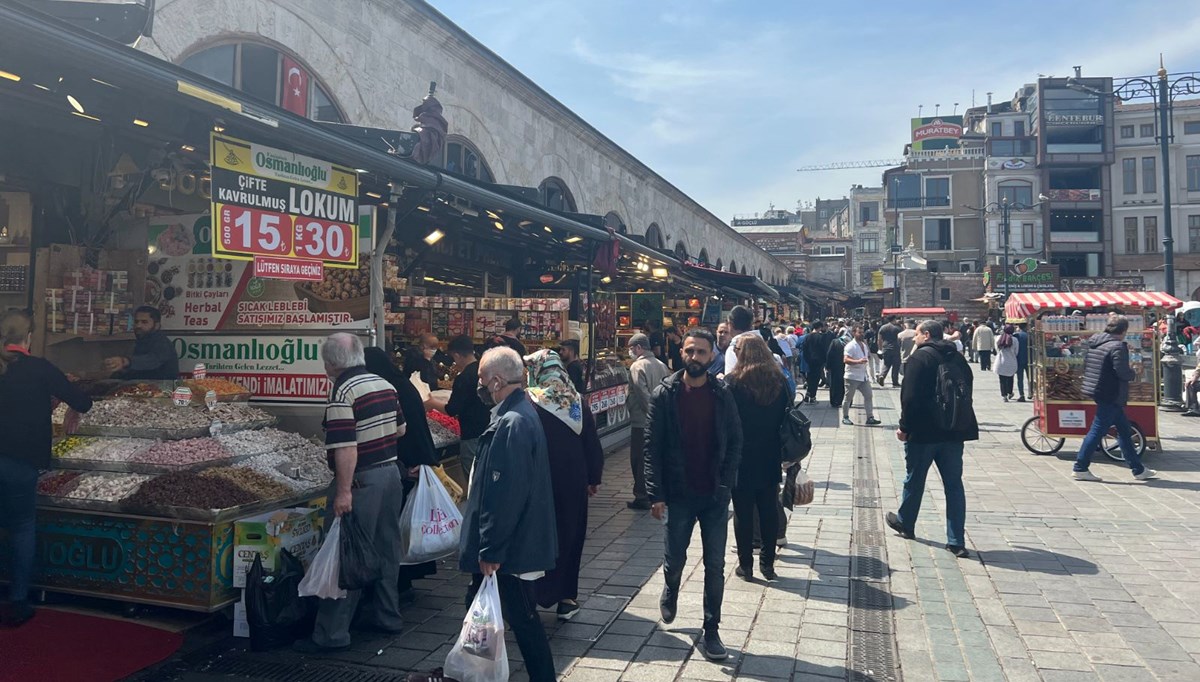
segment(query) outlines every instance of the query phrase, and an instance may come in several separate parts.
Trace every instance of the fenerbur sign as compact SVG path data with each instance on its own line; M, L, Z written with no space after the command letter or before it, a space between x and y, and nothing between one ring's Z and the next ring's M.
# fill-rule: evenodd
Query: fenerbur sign
M210 141L212 177L213 257L255 261L255 276L281 279L322 280L324 267L357 268L358 177L354 170L309 157L213 133Z

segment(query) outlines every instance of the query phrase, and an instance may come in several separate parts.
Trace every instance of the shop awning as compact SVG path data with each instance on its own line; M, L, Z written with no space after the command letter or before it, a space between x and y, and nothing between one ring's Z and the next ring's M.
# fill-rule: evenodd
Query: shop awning
M766 296L774 300L780 300L780 295L778 291L755 276L719 270L712 268L694 265L683 261L681 267L682 272L695 279L711 282L719 287L725 287L741 291L750 290Z
M941 307L910 307L908 308L901 307L897 308L884 308L881 313L885 316L889 315L908 316L940 316L946 314L946 310Z
M1010 295L1005 306L1005 314L1007 318L1029 319L1044 310L1058 310L1070 308L1084 309L1110 307L1162 308L1168 310L1174 310L1184 304L1181 300L1161 292L1128 291L1124 292L1059 292L1037 293L1017 293Z

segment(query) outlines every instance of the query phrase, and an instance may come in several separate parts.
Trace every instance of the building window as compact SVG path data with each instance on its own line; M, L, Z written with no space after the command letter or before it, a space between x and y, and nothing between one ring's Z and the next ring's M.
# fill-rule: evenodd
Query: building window
M939 290L939 300L943 302L947 302L951 300L951 289L948 287L941 287Z
M924 219L924 251L944 251L953 249L952 230L952 218Z
M461 137L452 137L447 142L445 148L443 168L448 171L487 182L493 182L493 176L478 150L472 143Z
M1141 124L1139 130L1139 137L1154 137L1155 133L1155 127L1153 123L1148 124Z
M184 68L239 90L260 100L319 121L341 122L345 121L328 92L303 65L296 60L272 47L255 43L232 43L208 48L187 57L180 63Z
M1014 130L1013 135L1016 137L1021 137L1025 136L1025 121L1020 120L1013 121Z
M870 236L860 238L860 252L865 253L878 253L879 249L879 240L878 236Z
M1156 157L1142 157L1142 188L1144 193L1156 193Z
M1188 191L1200 191L1200 155L1190 155L1186 157L1186 164L1187 186Z
M1003 127L1002 122L991 122L991 136L996 137L1003 137Z
M1122 159L1122 168L1123 190L1125 194L1137 194L1137 160L1133 158Z
M1200 120L1184 121L1184 135L1200 134Z
M1189 246L1189 251L1194 254L1200 254L1200 215L1188 215Z
M834 247L834 253L837 254L845 254L846 252L846 247L842 246L838 246Z
M832 248L828 246L823 246L819 248L819 255L832 255Z
M544 206L553 210L564 212L576 212L576 205L570 191L560 179L551 177L543 180L538 189L540 201Z
M689 255L686 246L683 241L678 241L674 247L674 253L676 258L682 262L687 262Z
M1154 253L1158 252L1159 243L1157 225L1157 218L1154 216L1145 216L1143 221L1145 236L1144 251L1147 253Z
M1138 253L1139 234L1138 233L1138 219L1135 217L1126 217L1124 220L1125 242L1125 254L1134 254Z
M879 202L871 201L873 202L864 202L860 203L860 223L865 224L871 222L879 221Z
M951 202L950 187L950 178L946 177L925 178L925 204L927 207L950 206Z
M1034 223L1026 222L1022 224L1022 247L1026 249L1030 249L1034 248Z
M647 229L645 235L645 244L652 248L660 250L664 249L664 242L660 227L656 223L652 223Z
M1121 139L1129 139L1134 138L1134 134L1135 130L1133 125L1122 125L1120 127L1119 134Z
M998 195L1001 202L1006 202L1010 205L1020 204L1026 206L1032 206L1032 187L1031 183L1020 181L1007 181L999 184L998 189Z

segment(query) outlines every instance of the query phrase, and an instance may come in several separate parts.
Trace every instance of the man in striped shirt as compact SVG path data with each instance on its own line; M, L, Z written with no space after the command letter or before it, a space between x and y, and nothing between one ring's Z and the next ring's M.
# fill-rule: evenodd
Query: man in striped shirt
M397 461L397 438L405 433L405 423L394 389L385 379L366 371L363 346L358 338L350 334L338 333L330 336L322 346L322 356L327 374L333 383L324 420L326 448L330 466L336 474L329 495L330 510L339 518L353 510L353 522L361 527L385 559L381 580L372 587L371 603L360 621L359 628L398 635L402 628L398 589L400 518L403 501L403 488ZM319 654L347 650L351 644L349 629L361 596L361 591L350 591L346 599L321 599L312 639L297 641L294 648L304 653Z

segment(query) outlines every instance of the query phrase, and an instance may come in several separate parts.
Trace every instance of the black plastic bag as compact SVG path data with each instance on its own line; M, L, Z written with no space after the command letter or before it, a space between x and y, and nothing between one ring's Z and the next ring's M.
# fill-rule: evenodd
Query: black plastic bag
M304 568L300 561L284 548L280 553L280 569L272 573L266 572L258 554L247 576L246 589L246 610L250 636L250 643L252 651L263 651L280 646L289 645L295 640L306 636L311 632L315 611L310 608L310 601L298 596L298 586L304 575Z
M798 475L801 469L799 462L789 465L785 472L785 478L783 488L780 495L780 500L783 506L789 510L794 510L797 481Z
M341 517L340 558L339 588L347 590L357 590L367 588L382 578L383 559L372 541L350 511Z

